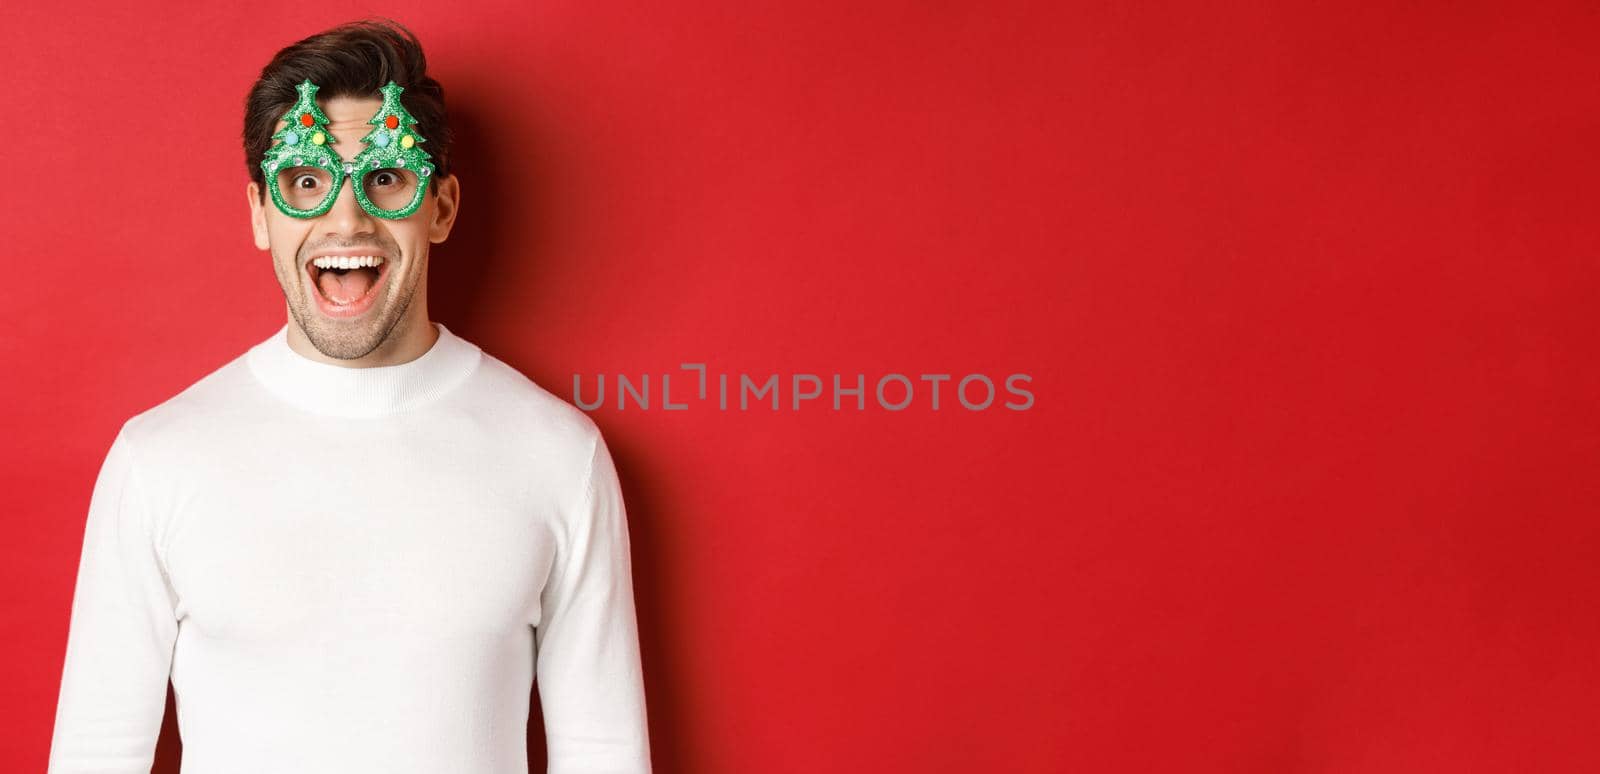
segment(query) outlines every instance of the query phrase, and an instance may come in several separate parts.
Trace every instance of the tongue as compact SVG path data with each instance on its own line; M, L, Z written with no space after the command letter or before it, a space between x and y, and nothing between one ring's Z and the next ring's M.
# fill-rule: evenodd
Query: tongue
M345 271L323 270L318 277L319 286L325 296L336 304L347 305L363 297L376 281L377 273L373 268L360 268Z

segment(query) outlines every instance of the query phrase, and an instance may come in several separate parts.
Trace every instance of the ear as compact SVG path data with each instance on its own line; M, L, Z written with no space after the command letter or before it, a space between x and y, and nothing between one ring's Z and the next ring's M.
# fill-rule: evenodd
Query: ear
M246 191L251 214L251 223L255 246L261 250L268 250L270 246L267 229L265 208L262 201L262 188L252 180L247 186Z
M459 199L459 180L452 174L434 180L431 184L435 190L435 205L433 209L433 218L429 226L429 240L433 243L441 243L446 240L458 213Z

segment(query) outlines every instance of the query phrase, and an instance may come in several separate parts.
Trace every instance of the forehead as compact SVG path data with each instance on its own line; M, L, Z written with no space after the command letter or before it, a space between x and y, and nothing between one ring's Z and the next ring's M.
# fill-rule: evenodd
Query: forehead
M338 96L318 100L318 104L330 120L327 128L336 140L332 147L345 160L353 159L363 148L360 139L374 127L369 122L382 106L382 99L375 97ZM274 129L275 133L287 124L280 119Z

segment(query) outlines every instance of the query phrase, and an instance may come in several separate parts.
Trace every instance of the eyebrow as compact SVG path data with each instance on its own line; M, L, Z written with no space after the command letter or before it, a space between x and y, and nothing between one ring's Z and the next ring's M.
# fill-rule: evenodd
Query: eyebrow
M368 127L370 118L353 118L344 121L334 120L330 120L326 127L328 130L341 129L356 129ZM289 126L287 123L280 119L275 123L273 132L275 133Z
M328 129L359 128L369 126L369 118L358 118L345 121L331 120L327 125Z

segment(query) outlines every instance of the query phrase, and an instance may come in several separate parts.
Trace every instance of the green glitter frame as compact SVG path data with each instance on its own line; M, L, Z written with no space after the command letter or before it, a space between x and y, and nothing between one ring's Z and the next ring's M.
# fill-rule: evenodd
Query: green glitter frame
M382 88L383 103L368 123L375 126L361 141L365 148L348 163L329 147L338 141L326 128L330 120L315 102L315 95L320 87L305 79L297 88L298 99L281 118L286 127L271 136L277 142L269 148L260 164L274 204L287 216L302 219L319 217L332 209L346 178L350 178L355 198L363 210L376 217L393 220L408 217L420 208L435 168L428 153L419 146L426 141L414 128L416 121L398 99L404 88L391 81ZM389 210L381 209L369 199L363 186L356 183L360 170L374 171L380 169L405 169L413 172L419 181L412 199L405 207ZM306 209L295 208L284 199L276 181L279 169L299 166L318 167L333 176L329 192L317 206ZM390 118L395 119L395 127L387 126Z

